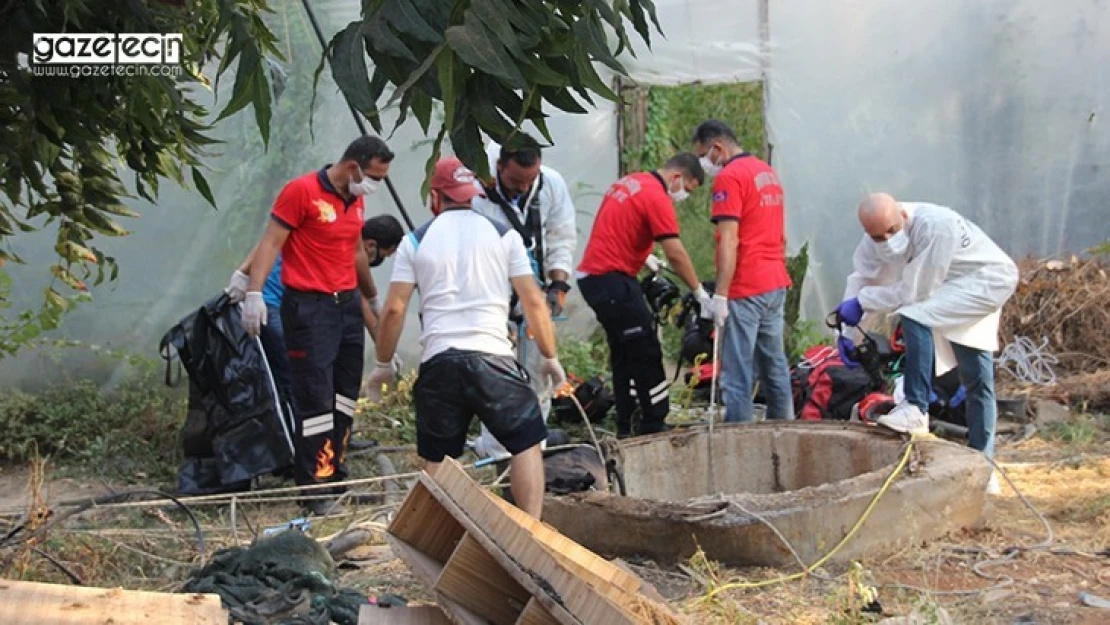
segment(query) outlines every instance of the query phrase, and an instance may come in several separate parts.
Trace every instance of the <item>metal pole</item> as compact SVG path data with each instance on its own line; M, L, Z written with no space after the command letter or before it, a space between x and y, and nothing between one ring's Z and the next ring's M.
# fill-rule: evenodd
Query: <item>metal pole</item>
M384 179L388 190L399 210L410 231L415 229L414 224L404 207L398 194L388 174ZM322 50L326 50L327 42L311 7L308 0L301 0L307 14L310 22L321 46ZM364 123L359 113L344 95L344 98L359 130L362 135L368 134Z

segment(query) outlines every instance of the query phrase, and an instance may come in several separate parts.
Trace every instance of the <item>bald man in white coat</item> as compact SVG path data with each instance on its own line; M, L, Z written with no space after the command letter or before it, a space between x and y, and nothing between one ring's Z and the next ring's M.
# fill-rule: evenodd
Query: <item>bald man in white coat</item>
M865 233L853 256L854 271L848 279L843 302L837 309L846 323L857 325L865 313L899 313L906 347L903 373L905 400L877 422L901 433L928 432L927 410L933 376L955 367L967 392L966 408L970 447L993 456L997 409L995 403L992 352L997 351L1000 310L1016 289L1019 274L1015 263L980 228L949 208L927 203L901 202L886 194L876 192L859 205L859 219Z

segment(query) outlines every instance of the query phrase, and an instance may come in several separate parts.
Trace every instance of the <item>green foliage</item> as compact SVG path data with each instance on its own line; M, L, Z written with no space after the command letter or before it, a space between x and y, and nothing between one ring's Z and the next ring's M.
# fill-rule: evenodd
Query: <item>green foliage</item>
M609 348L603 333L600 329L589 339L585 341L567 336L559 336L558 341L558 352L560 361L567 373L572 374L581 379L586 379L599 375L605 376L609 375Z
M116 2L108 0L58 0L6 3L0 6L0 190L0 262L24 262L8 247L13 236L53 227L58 262L48 267L54 279L46 289L39 311L24 311L0 321L0 357L13 353L43 331L56 327L64 313L85 298L89 280L96 284L117 278L116 261L91 242L98 236L124 236L129 233L115 219L139 217L123 203L133 196L120 178L120 162L132 171L134 193L154 203L161 182L168 179L184 186L191 185L214 205L214 198L201 169L206 149L217 142L209 136L208 111L193 98L198 87L207 88L211 80L200 72L207 63L219 57L216 80L234 68L235 85L219 119L252 105L263 140L268 140L271 97L268 56L280 57L275 38L261 18L269 9L265 0L196 0L180 6L172 2ZM183 33L180 76L120 75L90 77L36 76L24 58L32 57L33 34L62 32L107 33ZM10 306L7 275L0 277L0 308Z
M428 167L438 158L441 138L449 137L457 157L483 177L489 174L480 132L510 146L523 122L531 121L549 142L553 142L545 124L544 103L574 114L586 112L574 94L593 105L595 95L614 101L618 99L591 64L599 61L620 75L626 72L615 56L631 48L624 20L629 19L639 37L650 45L649 19L659 29L651 0L631 0L591 2L488 0L366 0L363 4L363 20L352 22L329 42L327 55L335 81L350 103L382 133L381 112L397 108L399 115L394 130L411 114L428 134L434 101L442 104L445 114ZM607 29L617 41L615 51L608 44ZM364 54L373 61L373 73L368 73ZM387 96L386 85L395 87Z
M1097 417L1088 413L1082 412L1073 415L1065 421L1051 424L1043 436L1049 440L1058 441L1070 446L1079 447L1089 446L1105 436L1104 430L1110 427L1110 417Z
M182 396L165 388L152 365L111 392L104 392L89 380L52 388L36 394L11 391L0 397L0 458L17 461L26 459L33 447L60 460L81 464L84 472L117 479L134 479L139 472L151 478L168 478L176 470L180 456L178 432L185 415L185 402Z

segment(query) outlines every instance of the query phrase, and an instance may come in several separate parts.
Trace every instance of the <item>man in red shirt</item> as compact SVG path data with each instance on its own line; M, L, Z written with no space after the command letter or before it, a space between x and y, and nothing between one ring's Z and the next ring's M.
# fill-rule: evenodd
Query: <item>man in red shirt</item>
M254 253L249 270L250 281L243 304L243 328L256 335L267 316L261 289L280 251L282 258L281 280L286 290L281 303L281 321L290 365L296 422L294 473L296 483L303 485L345 480L347 474L344 459L362 376L364 343L362 306L359 291L369 301L376 296L361 235L363 220L363 196L374 192L387 173L394 155L379 137L363 136L350 143L339 162L289 181L275 200L270 222ZM314 500L309 509L319 514L337 512L335 502ZM318 489L308 494L324 494Z
M698 126L691 141L707 173L715 178L713 184L711 219L716 225L716 285L710 308L716 325L723 329L720 352L722 400L726 408L726 422L749 422L753 420L753 383L757 371L766 402L768 419L794 419L789 369L784 349L784 305L787 290L791 285L785 262L784 210L783 193L777 174L768 164L744 151L732 130L720 121L710 119Z
M709 299L680 240L674 202L681 201L704 181L704 173L695 155L681 152L672 158L660 170L627 175L609 187L598 211L576 277L583 298L595 313L607 336L616 403L618 436L633 434L633 414L639 403L641 418L635 429L635 434L648 434L670 429L664 421L669 411L669 388L662 362L662 353L653 318L636 277L658 241L675 271L707 307Z

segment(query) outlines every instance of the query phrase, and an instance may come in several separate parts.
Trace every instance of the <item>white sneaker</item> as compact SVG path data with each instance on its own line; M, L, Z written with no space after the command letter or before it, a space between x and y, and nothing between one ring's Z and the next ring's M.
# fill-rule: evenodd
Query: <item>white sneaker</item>
M903 401L887 414L877 418L877 424L898 432L910 434L925 434L929 432L928 416L913 404Z
M986 494L992 496L998 496L1002 494L1002 490L999 482L997 473L992 471L991 475L986 488Z

